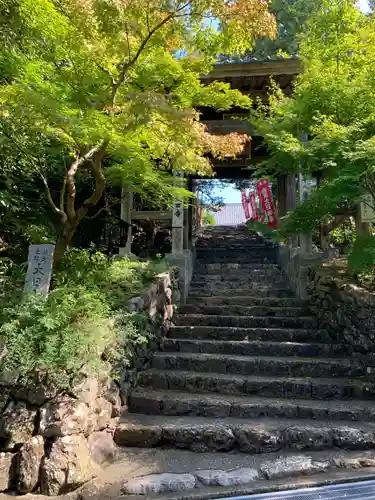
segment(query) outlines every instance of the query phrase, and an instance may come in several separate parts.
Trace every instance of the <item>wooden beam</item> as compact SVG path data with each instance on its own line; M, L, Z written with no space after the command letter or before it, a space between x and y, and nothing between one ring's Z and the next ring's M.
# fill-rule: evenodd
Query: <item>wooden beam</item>
M122 188L121 203L121 210L120 215L121 219L129 223L131 222L131 216L133 204L133 193L130 191L125 187Z
M132 210L131 216L132 220L141 220L145 219L160 220L171 220L172 218L172 212L171 210L167 211L142 211Z
M230 119L226 118L221 120L201 120L201 123L205 124L209 132L215 134L241 133L251 135L255 135L255 129L253 125L249 123L249 121L245 119Z
M287 211L286 206L286 179L285 175L278 175L277 178L277 183L278 201L278 205L279 217L285 216Z
M119 255L125 255L131 253L132 236L131 215L132 210L133 206L133 194L131 190L130 191L125 185L122 189L121 202L121 209L120 216L122 220L129 223L128 231L126 243L126 247L119 248Z
M189 235L190 235L189 225L190 223L190 214L188 206L187 208L184 208L184 217L183 236L183 248L185 249L189 249L190 247Z
M294 173L286 175L286 208L287 212L292 211L296 208L297 199L296 196L296 177ZM290 246L294 247L298 247L298 238L296 235L292 235L289 239Z
M299 60L295 59L285 59L283 60L258 62L260 61L254 61L242 63L233 63L217 64L209 74L200 76L202 81L209 80L207 81L218 80L225 78L233 78L255 76L298 75L301 71L301 64Z
M294 172L293 174L288 174L286 177L286 209L289 213L289 211L293 211L296 207L297 198L296 197L296 180Z

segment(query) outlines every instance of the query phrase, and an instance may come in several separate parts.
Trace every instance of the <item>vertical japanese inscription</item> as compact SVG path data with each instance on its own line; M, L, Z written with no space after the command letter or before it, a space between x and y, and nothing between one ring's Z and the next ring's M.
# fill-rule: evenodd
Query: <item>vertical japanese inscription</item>
M181 199L175 199L173 203L172 228L182 228L184 224L184 207L183 200ZM182 178L183 174L179 172L175 172L174 174L177 187L179 184L180 186L180 182L177 180Z
M173 206L173 214L172 227L183 227L183 208L184 210L183 202L180 200L175 200Z
M28 268L25 283L24 290L26 293L37 292L47 296L49 290L52 271L54 249L54 245L50 244L45 244L41 245L29 245Z

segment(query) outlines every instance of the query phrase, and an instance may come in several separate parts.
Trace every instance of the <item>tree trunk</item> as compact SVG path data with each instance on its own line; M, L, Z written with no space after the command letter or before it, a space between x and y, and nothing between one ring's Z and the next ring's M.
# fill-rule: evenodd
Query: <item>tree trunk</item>
M70 166L66 173L64 182L60 196L60 207L57 207L51 196L46 179L44 179L48 198L53 209L60 219L61 232L55 247L54 260L54 266L59 266L67 249L69 248L76 230L81 221L86 217L90 209L96 207L104 193L106 181L102 168L102 161L109 142L109 139L104 139L101 144L92 148L83 156L77 157ZM95 182L93 192L83 203L80 208L76 210L76 190L75 179L78 168L85 162L88 162ZM67 193L66 211L64 206L65 194L65 188Z
M64 256L72 241L76 228L71 226L69 222L67 221L64 226L62 231L56 242L54 254L54 267L58 267L60 264Z

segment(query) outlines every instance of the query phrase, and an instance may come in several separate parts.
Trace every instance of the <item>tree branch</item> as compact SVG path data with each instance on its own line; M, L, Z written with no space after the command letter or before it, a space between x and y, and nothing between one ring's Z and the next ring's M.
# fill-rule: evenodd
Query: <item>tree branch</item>
M53 210L60 218L60 223L64 223L68 217L63 209L59 209L54 202L51 194L47 179L46 178L41 172L38 172L40 176L45 187L47 199L50 205Z
M337 228L342 222L350 216L349 212L344 214L335 216L335 218L329 223L323 226L323 232L324 236L329 236L330 232Z
M48 183L46 178L40 171L39 174L45 187L47 199L51 207L56 214L59 214L60 212L59 208L56 205L53 200Z
M68 194L67 203L67 216L71 223L75 223L76 216L75 207L76 188L75 183L75 176L79 167L86 161L90 159L102 148L104 143L107 147L108 141L106 140L98 144L92 148L85 154L81 156L76 158L69 168L65 176L64 181L66 185Z
M131 51L129 35L128 26L126 26L126 32L125 30L126 36L127 45L128 51L128 56L130 59L131 55ZM121 69L121 64L120 62L119 69Z
M125 79L126 73L138 60L153 35L172 19L180 12L190 5L191 0L187 0L189 1L179 7L168 15L161 21L149 31L148 35L144 38L135 54L127 63L123 62L121 66L121 72L118 78L112 87L111 105L114 105L116 97L118 90L124 81Z
M63 211L65 210L65 202L66 184L66 178L64 178L63 184L60 193L60 210Z
M111 71L105 68L98 63L96 63L99 69L108 75L111 81L111 84L114 85L116 81Z
M90 197L87 198L77 212L76 217L76 224L85 217L89 209L97 204L102 196L105 188L105 177L102 168L102 161L104 157L105 152L109 142L108 140L104 140L101 145L94 155L91 163L90 164L91 169L95 182L95 187L93 192Z
M96 218L104 211L109 211L109 207L106 205L102 207L97 211L97 213L92 216L84 216L84 219L88 220L92 220Z
M146 9L146 22L147 28L150 33L151 30L149 21L149 17L147 7Z

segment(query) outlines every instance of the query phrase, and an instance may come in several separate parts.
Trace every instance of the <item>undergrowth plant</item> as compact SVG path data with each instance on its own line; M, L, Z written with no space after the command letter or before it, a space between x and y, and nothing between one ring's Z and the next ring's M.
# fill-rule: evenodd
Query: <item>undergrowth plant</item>
M107 370L110 364L118 374L121 366L129 365L134 352L134 346L147 343L152 333L144 315L127 312L126 307L128 300L145 290L156 274L166 269L165 262L136 262L124 259L110 260L103 254L73 249L67 253L60 269L53 277L51 290L47 298L37 294L22 295L21 282L15 279L20 269L8 268L8 284L12 283L14 289L0 296L1 306L0 340L5 344L7 352L2 361L1 369L4 374L15 374L19 381L25 384L31 384L38 372L46 373L51 384L61 389L67 389L73 383L83 367L93 372Z

